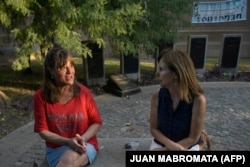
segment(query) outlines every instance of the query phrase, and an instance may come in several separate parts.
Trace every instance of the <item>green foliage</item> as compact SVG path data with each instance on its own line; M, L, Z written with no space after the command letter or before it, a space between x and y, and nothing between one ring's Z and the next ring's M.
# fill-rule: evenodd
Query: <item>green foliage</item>
M190 25L190 17L192 13L192 8L193 0L170 0L164 1L156 0L158 1L138 0L134 0L131 2L139 4L138 8L142 8L143 14L139 19L135 19L130 26L132 27L132 34L122 34L112 39L112 44L120 51L125 52L130 52L134 53L138 52L138 48L141 47L151 52L155 50L156 47L169 43L173 43L178 40L177 37L177 30ZM124 1L113 0L112 1L116 8L121 7L124 3ZM135 11L136 7L131 12Z
M109 39L114 49L118 53L137 52L139 47L143 46L147 49L151 49L159 45L159 41L168 42L173 42L176 38L177 28L183 26L186 20L186 14L191 14L191 10L192 0L170 0L166 1L130 0L4 0L0 2L0 26L9 29L14 36L17 48L17 59L13 64L14 70L22 70L21 66L26 67L30 54L36 51L33 45L39 45L42 55L45 56L49 48L57 44L71 51L74 55L81 56L91 56L91 50L84 44L80 41L91 41L96 43L101 47L105 46L105 39Z
M10 20L6 11L7 10L4 5L4 3L2 0L0 3L0 25L7 26L9 26L11 22L10 21Z
M27 56L20 56L22 57L18 57L17 60L16 58L12 65L12 68L17 71L22 71L20 70L26 69L30 67L29 61L29 57Z
M13 64L14 70L20 70L22 65L23 65L25 69L27 63L24 62L30 60L26 58L34 51L34 44L39 45L44 57L47 52L47 50L56 44L66 48L76 55L87 56L92 54L88 47L80 42L83 40L87 40L95 42L101 47L105 46L104 37L110 37L114 38L118 35L128 35L132 33L132 26L134 21L139 19L142 15L142 10L137 4L124 2L120 9L114 8L110 8L110 1L106 0L27 0L5 0L1 3L0 12L0 23L6 28L10 29L14 35L17 48L17 59Z

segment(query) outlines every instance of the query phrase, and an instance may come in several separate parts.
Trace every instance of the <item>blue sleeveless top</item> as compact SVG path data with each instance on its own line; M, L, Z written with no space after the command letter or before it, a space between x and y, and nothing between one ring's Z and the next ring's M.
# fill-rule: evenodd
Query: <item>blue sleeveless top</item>
M173 109L173 102L171 98L170 94L167 88L160 88L159 94L158 109L158 127L161 132L167 137L172 140L172 141L177 142L184 138L186 138L189 134L189 133L191 126L192 111L193 103L188 104L184 101L180 100L175 111ZM163 146L165 146L164 145L155 139L154 140L155 142Z

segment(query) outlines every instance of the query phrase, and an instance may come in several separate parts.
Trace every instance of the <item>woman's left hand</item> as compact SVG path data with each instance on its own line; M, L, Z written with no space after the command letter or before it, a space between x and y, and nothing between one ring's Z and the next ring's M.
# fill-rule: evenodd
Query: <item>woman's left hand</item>
M174 151L186 151L187 149L179 144L177 143L173 143L167 147L169 148L167 149Z
M74 146L75 144L74 149L75 151L81 154L85 153L87 150L86 144L84 138L83 140L83 136L82 138L79 134L75 134L77 135L73 138Z

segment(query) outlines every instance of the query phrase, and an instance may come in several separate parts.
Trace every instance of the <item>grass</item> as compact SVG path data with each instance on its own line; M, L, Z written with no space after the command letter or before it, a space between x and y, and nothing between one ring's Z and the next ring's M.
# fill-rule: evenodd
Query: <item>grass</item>
M104 63L105 65L105 75L107 78L111 75L115 74L119 74L120 72L120 60L118 59L106 59ZM151 61L141 61L140 63L140 67L141 73L154 73L154 64L153 60Z
M43 77L43 67L41 63L37 60L33 60L31 65L32 73L22 72L16 72L11 69L11 66L0 66L0 101L1 99L1 92L2 92L9 97L9 104L5 111L0 109L0 138L6 135L17 128L27 123L33 119L32 108L32 99L34 91L38 89L42 83ZM111 75L120 73L120 59L115 59L105 58L105 77L107 78ZM140 70L141 74L146 74L152 76L154 75L154 60L152 59L150 60L142 60L140 63ZM80 82L84 80L83 66L81 58L74 58L75 65L76 71L76 77ZM250 71L250 59L240 59L238 71ZM205 66L206 70L211 70L219 60L210 58L206 60ZM149 81L153 79L149 77ZM146 82L143 83L147 84Z
M38 89L42 82L43 76L42 72L43 68L42 64L38 61L34 60L31 67L32 69L32 73L18 72L13 71L10 66L4 65L6 66L0 66L0 90L4 92L7 96L12 97L15 95L23 95L31 91ZM105 74L106 78L113 74L120 74L120 60L116 59L106 58L104 63L105 65ZM142 74L154 74L154 59L148 60L142 60L140 63L140 70ZM73 58L76 66L76 76L79 81L83 81L84 77L82 59L80 58ZM240 59L238 69L240 71L250 71L250 59ZM218 63L218 59L214 58L207 58L205 65L205 70L210 70Z
M107 59L105 62L105 76L108 77L113 74L118 74L120 71L120 62L117 58L117 60L113 59ZM141 73L154 73L154 68L155 68L154 64L154 60L148 61L143 61L143 59L140 63L140 67ZM239 62L238 67L238 71L250 71L250 59L240 59ZM219 60L216 58L207 58L205 64L205 70L210 71L208 70L212 70L215 65L219 63Z
M250 59L240 59L238 63L238 71L250 71ZM219 64L219 60L216 58L207 58L205 64L205 69L207 70L211 70L218 62Z

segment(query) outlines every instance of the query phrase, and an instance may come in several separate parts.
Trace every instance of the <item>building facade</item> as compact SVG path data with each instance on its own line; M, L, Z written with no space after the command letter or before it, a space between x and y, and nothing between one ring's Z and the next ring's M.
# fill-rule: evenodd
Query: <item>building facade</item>
M193 8L193 16L189 19L192 23L190 29L180 29L178 33L179 40L174 44L174 48L177 48L187 52L191 55L198 57L201 56L196 61L201 61L204 55L204 61L206 57L213 58L218 58L219 62L223 65L222 62L225 58L225 62L224 66L227 67L234 64L238 59L250 58L250 4L249 0L222 0L224 1L216 0L201 0L194 3ZM203 64L197 64L197 68Z
M239 41L239 51L238 58L241 59L246 58L250 58L250 2L249 0L197 0L197 5L194 4L194 13L192 18L190 18L190 21L193 22L189 28L181 29L178 32L178 39L176 43L174 43L174 47L185 51L190 54L203 54L204 59L208 57L221 59L223 54L223 49L228 49L225 46L225 38L230 38L232 37L236 39L236 45ZM11 62L15 58L14 45L13 39L1 30L0 31L0 64ZM230 13L228 17L222 14L215 14L212 16L203 12L206 11L206 7L214 7L216 12L220 11L217 6L221 6L223 10L227 11L227 9L236 8L231 12L236 12L235 14L228 12ZM104 55L110 55L112 51L107 45L104 49ZM231 5L233 7L226 7ZM196 48L201 47L200 50ZM199 16L200 13L203 16ZM229 47L229 53L231 47ZM197 61L200 61L198 57Z

